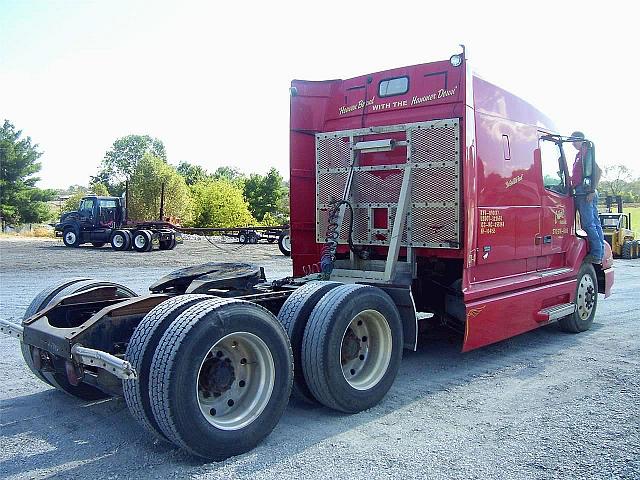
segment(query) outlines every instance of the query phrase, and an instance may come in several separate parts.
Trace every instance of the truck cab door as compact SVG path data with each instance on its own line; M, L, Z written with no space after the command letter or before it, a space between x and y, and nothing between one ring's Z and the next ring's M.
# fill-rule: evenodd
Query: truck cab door
M541 271L558 269L567 267L566 253L571 246L574 239L573 233L575 216L574 202L570 192L569 171L568 166L560 145L549 139L539 138L540 165L541 213L541 230L539 236L535 239L541 248L537 263L537 270Z
M92 241L97 242L107 242L110 240L112 229L115 228L118 206L116 200L112 199L98 199L96 203L97 203L94 227L91 234Z
M78 212L80 228L81 242L90 241L90 233L93 229L96 216L97 202L95 198L85 198L80 202L80 206Z

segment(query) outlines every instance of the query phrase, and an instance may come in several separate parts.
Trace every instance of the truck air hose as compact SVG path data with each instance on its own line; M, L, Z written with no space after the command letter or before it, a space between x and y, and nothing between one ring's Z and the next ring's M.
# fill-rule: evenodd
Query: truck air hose
M324 245L321 252L320 269L324 278L329 278L334 266L338 241L340 235L338 221L339 212L342 205L346 205L349 209L350 213L350 217L348 233L348 242L350 250L363 259L368 258L369 252L364 248L354 246L352 235L353 234L354 214L353 208L347 200L331 201L330 206L327 231Z

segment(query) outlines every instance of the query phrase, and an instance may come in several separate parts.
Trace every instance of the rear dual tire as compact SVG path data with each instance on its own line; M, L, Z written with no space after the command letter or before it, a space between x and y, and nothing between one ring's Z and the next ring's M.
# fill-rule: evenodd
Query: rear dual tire
M164 301L151 310L137 326L128 344L125 356L139 376L136 380L123 380L123 392L125 400L133 417L147 430L159 438L166 439L153 415L149 394L149 382L152 360L159 342L166 330L179 315L194 304L212 298L207 295L182 295Z
M152 248L152 243L153 235L150 231L146 230L138 230L133 233L132 238L132 243L133 249L139 252L149 252Z
M239 243L244 244L257 244L258 242L258 237L256 233L252 231L248 231L248 232L243 231L238 234L238 239Z
M112 234L110 241L111 246L113 250L120 251L130 250L132 239L130 230L115 230Z
M402 359L403 341L403 330L399 313L392 299L380 288L364 285L341 285L326 293L313 309L306 326L302 345L301 366L309 390L319 402L330 408L348 413L356 413L374 406L386 395L396 376Z
M39 379L61 391L78 398L91 401L106 398L110 396L97 388L85 383L74 385L70 383L64 370L64 359L52 356L55 371L38 370L35 366L33 357L36 353L32 346L22 343L21 349L24 360L28 367ZM25 320L43 309L60 301L63 297L91 289L100 286L116 286L116 298L130 298L136 296L135 292L121 285L110 282L104 282L82 278L74 278L45 289L36 296L27 309L23 318Z
M296 290L286 301L280 311L278 317L290 337L295 363L293 392L295 396L308 402L317 401L330 408L349 413L355 413L374 406L384 397L395 379L402 357L403 341L403 331L399 313L391 298L379 288L365 285L346 285L335 282L310 282Z
M172 235L171 239L167 240L161 240L159 243L159 249L162 250L173 250L176 246L177 242L175 238L176 237Z
M291 256L291 250L292 252L290 234L288 231L280 234L278 238L278 245L280 250L283 255L287 256Z
M42 290L32 301L23 315L23 321L47 307L52 299L62 290L69 285L89 279L80 277L81 278L72 278L50 286ZM34 364L32 348L28 345L21 342L21 352L24 360L28 367L35 376L47 384L52 385L41 372L36 368Z
M248 451L270 433L279 420L288 402L293 376L293 363L290 346L286 333L275 317L263 307L245 301L196 295L187 295L167 300L148 313L134 333L127 351L127 358L137 367L139 383L124 381L125 398L134 417L150 431L195 455L212 460L220 460Z
M318 281L308 283L294 291L287 299L281 308L278 317L289 337L292 348L294 360L294 380L292 392L295 397L310 403L317 403L315 398L308 387L301 367L302 363L302 343L307 322L311 313L322 297L331 290L341 285L339 282Z

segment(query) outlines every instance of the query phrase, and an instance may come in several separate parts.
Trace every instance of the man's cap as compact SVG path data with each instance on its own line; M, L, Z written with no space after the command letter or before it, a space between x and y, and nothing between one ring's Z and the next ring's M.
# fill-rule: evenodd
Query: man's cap
M584 139L585 137L584 133L579 131L574 131L570 136L570 137L575 138L579 138Z

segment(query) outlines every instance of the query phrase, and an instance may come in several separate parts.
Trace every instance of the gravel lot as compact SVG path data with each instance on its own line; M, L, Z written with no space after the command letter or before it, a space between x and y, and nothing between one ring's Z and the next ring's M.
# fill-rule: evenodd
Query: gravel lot
M274 432L255 450L220 463L203 463L166 444L156 443L132 420L122 399L86 404L67 397L36 379L23 363L17 342L7 337L0 338L0 478L216 478L427 478L431 479L544 478L640 478L640 317L635 296L640 288L640 260L617 261L614 295L600 304L593 330L579 335L562 334L554 325L466 354L460 353L460 339L440 331L421 341L418 352L406 352L398 378L386 398L373 409L351 416L292 402ZM178 268L209 260L250 260L264 266L270 279L290 275L291 261L281 255L276 245L248 245L236 251L237 244L228 244L222 251L204 242L189 241L172 252L134 253L89 248L69 249L52 240L4 239L0 239L0 304L2 317L18 321L36 293L59 278L83 275L121 282L141 293L158 277Z

